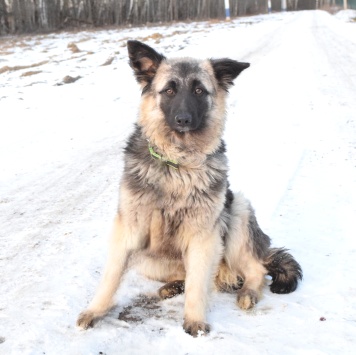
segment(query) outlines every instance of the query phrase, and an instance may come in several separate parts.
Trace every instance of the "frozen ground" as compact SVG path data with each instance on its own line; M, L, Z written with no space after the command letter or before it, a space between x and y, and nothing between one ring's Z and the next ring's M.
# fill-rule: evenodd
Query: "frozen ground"
M225 22L181 24L164 27L59 34L0 39L0 346L1 354L290 354L354 354L356 347L356 239L355 226L356 215L356 24L347 21L356 12L335 16L319 11L258 16ZM241 190L251 199L262 227L272 237L274 246L287 246L303 267L304 279L297 291L289 295L274 295L266 288L263 298L253 311L245 313L236 307L234 294L216 294L212 296L208 319L213 327L210 336L193 339L181 329L184 296L155 304L147 304L137 295L154 293L161 283L146 280L134 272L128 273L117 295L117 307L93 329L80 332L75 326L77 314L87 305L97 285L105 258L107 236L117 203L118 182L122 167L122 147L135 119L140 93L128 66L125 44L127 38L143 40L169 56L230 57L253 64L238 78L230 96L226 137L231 168L230 178L233 188ZM71 84L62 84L65 76L82 77Z

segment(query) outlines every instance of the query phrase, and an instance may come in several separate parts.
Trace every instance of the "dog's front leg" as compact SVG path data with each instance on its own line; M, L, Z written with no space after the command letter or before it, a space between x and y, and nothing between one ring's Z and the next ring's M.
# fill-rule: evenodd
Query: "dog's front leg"
M114 225L110 241L108 260L104 271L103 276L96 293L88 308L78 315L77 326L86 329L93 325L94 321L106 314L113 305L113 297L119 285L122 275L125 270L130 253L144 246L146 236L148 233L143 225L139 226L132 226L126 221L124 216L119 213L114 221Z
M188 246L184 257L184 261L186 270L185 289L185 299L184 322L183 327L185 331L195 337L201 334L205 334L210 331L210 327L206 320L206 309L209 295L222 253L222 248L221 239L217 230L204 233L200 232L190 237L188 242Z

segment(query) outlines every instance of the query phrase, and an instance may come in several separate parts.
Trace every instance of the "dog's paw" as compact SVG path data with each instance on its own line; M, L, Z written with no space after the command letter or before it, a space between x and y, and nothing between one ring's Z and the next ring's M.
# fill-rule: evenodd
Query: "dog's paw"
M85 330L93 326L96 319L96 318L93 312L88 310L85 310L79 314L76 324L77 326L78 327Z
M161 287L158 291L158 293L161 299L166 299L174 297L182 293L184 293L184 287L185 285L184 280L175 280L177 281L170 282Z
M185 321L183 325L183 327L186 333L190 334L191 336L196 337L208 334L210 331L210 325L206 323L202 322L190 321Z
M249 289L242 289L237 292L237 303L240 308L244 310L247 310L253 308L258 301L258 296L257 292Z

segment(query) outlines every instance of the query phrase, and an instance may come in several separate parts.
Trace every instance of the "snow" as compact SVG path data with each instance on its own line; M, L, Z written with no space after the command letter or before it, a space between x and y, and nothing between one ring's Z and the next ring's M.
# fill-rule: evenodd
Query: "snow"
M321 10L247 17L227 22L178 23L165 27L136 28L0 38L0 68L31 65L46 62L36 67L5 71L0 74L0 270L0 354L14 354L149 354L228 354L238 352L244 354L353 354L356 347L356 241L354 228L356 208L356 24L349 22L356 12L341 13L333 16ZM237 80L228 100L228 122L225 135L231 168L230 181L234 190L242 190L255 207L260 225L272 238L274 246L287 246L303 267L304 279L296 291L288 295L273 295L266 286L263 298L252 312L244 312L236 307L234 294L212 294L208 316L212 329L210 335L194 339L183 332L182 323L184 296L157 303L151 310L140 303L139 294L154 294L161 283L147 280L132 270L127 274L117 294L117 306L91 330L81 331L75 327L76 316L88 304L97 286L106 257L107 237L117 204L119 180L122 168L122 148L136 118L140 93L127 62L125 42L128 38L143 40L168 56L222 57L227 56L252 64ZM117 317L127 306L138 303L132 311L137 321L127 322ZM74 83L59 85L66 75L82 77ZM81 52L73 53L67 46L74 42ZM37 74L21 76L30 71L41 71ZM109 58L114 58L110 65L102 66Z

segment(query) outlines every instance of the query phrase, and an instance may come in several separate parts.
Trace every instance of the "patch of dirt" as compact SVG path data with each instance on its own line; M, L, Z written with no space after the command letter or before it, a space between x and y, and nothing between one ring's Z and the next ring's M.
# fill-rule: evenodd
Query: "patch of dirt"
M109 57L101 66L104 66L111 65L115 58L115 56L111 56L113 57Z
M81 76L73 77L68 75L64 77L62 81L64 85L65 84L69 84L73 83L81 78Z
M131 304L123 308L123 310L118 314L118 319L130 323L143 323L145 319L150 318L160 319L162 315L162 310L159 304L158 304L160 300L159 297L152 297L145 295L139 295L136 299L135 298Z

